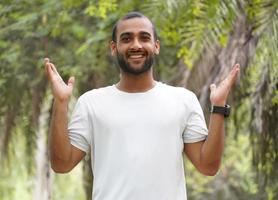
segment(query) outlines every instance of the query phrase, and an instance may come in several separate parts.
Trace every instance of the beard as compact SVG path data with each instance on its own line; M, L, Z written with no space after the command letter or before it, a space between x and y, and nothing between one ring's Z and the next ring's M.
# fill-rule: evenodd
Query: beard
M116 60L116 62L122 71L129 74L135 75L139 75L146 72L150 70L154 62L154 55L147 56L145 61L140 68L135 68L130 65L125 58L123 54L122 54L117 51Z

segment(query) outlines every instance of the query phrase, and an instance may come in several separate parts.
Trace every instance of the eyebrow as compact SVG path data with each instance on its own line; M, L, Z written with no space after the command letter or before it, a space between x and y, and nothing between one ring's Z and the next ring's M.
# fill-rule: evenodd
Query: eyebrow
M152 35L148 32L143 31L138 34L143 35L148 35L150 38L151 36Z
M120 38L124 37L125 36L130 36L134 34L131 32L123 32L125 33L121 33ZM151 37L151 34L150 33L145 31L141 31L140 33L139 31L139 35L149 35L147 36Z
M131 36L133 34L130 32L123 32L125 33L121 33L120 38L127 36Z

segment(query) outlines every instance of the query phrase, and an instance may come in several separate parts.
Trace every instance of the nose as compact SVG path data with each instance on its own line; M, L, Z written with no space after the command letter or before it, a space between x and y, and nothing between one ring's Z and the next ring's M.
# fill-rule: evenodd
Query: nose
M138 38L134 38L131 45L131 49L134 50L142 49L142 45L139 39Z

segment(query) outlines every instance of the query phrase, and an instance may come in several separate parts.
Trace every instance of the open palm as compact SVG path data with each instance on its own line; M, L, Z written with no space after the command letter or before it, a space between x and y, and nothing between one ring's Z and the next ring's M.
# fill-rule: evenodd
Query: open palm
M72 93L73 89L74 81L74 77L70 77L67 84L64 82L53 63L50 63L48 58L45 58L45 68L48 79L50 81L53 95L55 100L62 102L68 101Z
M211 92L210 97L211 104L214 105L224 106L226 102L227 98L231 88L235 81L239 72L240 68L239 64L235 64L237 65L234 65L231 71L227 77L217 86L215 84L211 84L210 87Z

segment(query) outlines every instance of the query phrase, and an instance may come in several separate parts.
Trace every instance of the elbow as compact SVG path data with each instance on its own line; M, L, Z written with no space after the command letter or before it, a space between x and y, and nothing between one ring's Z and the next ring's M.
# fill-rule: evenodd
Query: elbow
M206 176L215 176L218 172L220 168L220 162L216 162L216 163L204 166L204 167L198 169L200 173L201 173Z
M212 169L210 170L200 171L203 175L208 176L215 176L219 170L220 169Z
M60 160L56 160L52 159L51 162L51 169L56 173L60 173L62 174L67 173L71 171L73 167L72 167L66 162L64 162Z
M72 169L67 169L58 167L51 165L51 169L56 173L64 174L70 172L71 170Z

